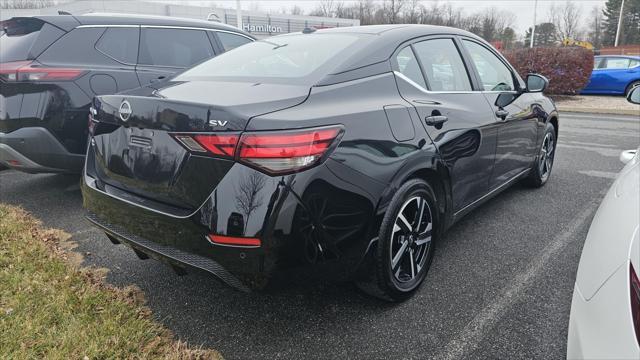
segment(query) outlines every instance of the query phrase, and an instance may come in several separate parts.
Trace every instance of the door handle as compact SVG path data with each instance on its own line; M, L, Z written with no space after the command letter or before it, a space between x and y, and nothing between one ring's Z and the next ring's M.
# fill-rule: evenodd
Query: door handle
M443 115L433 115L425 118L425 121L426 125L431 126L440 126L447 121L448 121L448 117Z
M503 109L499 109L495 111L495 115L503 121L504 121L509 114L509 112Z

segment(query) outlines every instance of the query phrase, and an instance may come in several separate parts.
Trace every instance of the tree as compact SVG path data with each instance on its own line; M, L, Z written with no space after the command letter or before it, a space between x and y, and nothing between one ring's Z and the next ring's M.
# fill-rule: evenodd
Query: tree
M572 1L567 1L561 6L552 5L549 11L549 22L554 24L557 34L557 39L561 40L561 41L567 38L572 39L576 39L577 37L582 13L580 8Z
M620 38L619 45L630 44L636 44L640 43L640 11L640 0L625 0L625 8L623 12L623 19ZM603 19L602 23L604 28L603 45L610 46L614 45L620 10L622 0L608 0L603 11Z
M594 6L591 12L591 19L590 30L587 34L587 40L593 44L596 49L602 47L603 39L603 18L602 9L598 6Z
M502 42L504 50L514 48L516 39L516 34L513 28L509 27L505 27L502 31L502 33L500 36L500 41Z
M318 3L315 9L310 12L310 15L314 16L331 17L335 17L336 10L339 6L343 6L340 1L330 0L323 0Z
M556 44L557 40L557 33L555 24L548 22L537 25L536 26L535 31L534 46L552 46ZM526 30L525 39L525 45L530 44L531 34L531 28Z

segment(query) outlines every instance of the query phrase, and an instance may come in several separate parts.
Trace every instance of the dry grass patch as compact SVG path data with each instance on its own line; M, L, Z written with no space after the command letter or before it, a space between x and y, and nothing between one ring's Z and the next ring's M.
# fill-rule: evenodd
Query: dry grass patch
M106 284L103 271L78 267L81 260L78 254L70 251L74 245L68 242L69 235L61 231L42 229L39 223L23 210L0 204L0 358L45 358L74 359L135 358L199 359L221 359L220 354L213 350L191 349L184 342L175 341L169 331L151 318L149 309L144 306L144 298L138 288L131 287L122 289Z

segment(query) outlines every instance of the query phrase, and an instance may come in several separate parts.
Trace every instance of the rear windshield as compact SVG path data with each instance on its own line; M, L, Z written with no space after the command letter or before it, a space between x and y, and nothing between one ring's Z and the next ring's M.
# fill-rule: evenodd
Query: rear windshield
M12 19L6 21L0 22L0 27L2 27L2 31L0 34L0 63L15 61L27 60L29 51L36 40L44 23L44 22L34 19Z
M309 81L325 74L356 51L359 46L354 46L360 36L352 34L299 34L272 38L247 44L232 50L200 64L184 72L174 79L177 81L216 78L227 80L277 82L296 83Z

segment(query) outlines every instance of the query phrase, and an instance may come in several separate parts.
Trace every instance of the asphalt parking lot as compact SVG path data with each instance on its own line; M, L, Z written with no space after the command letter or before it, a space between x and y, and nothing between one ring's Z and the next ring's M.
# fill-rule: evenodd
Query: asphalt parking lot
M179 337L192 345L216 348L228 359L269 358L381 358L502 359L525 358L556 359L565 357L567 328L573 284L583 242L591 220L602 197L623 165L618 160L619 152L640 146L640 118L620 115L561 114L559 142L552 178L544 188L535 190L517 185L485 204L454 226L440 243L425 283L414 298L403 304L389 305L363 295L350 284L324 284L306 287L297 286L265 294L246 294L229 289L203 273L180 277L159 262L139 260L126 246L115 246L84 220L77 177L61 175L28 175L10 170L0 172L0 201L24 207L49 226L63 229L71 233L79 251L85 255L85 265L109 268L108 281L118 285L137 285L144 291L154 315Z

